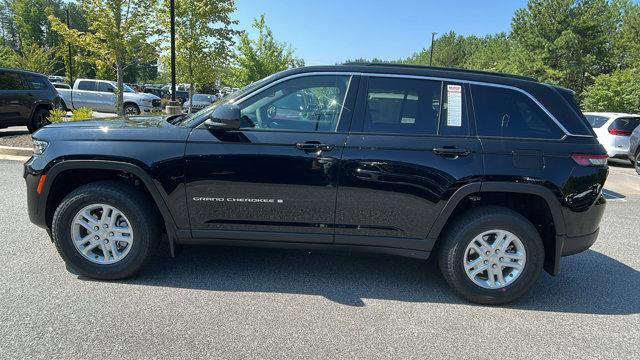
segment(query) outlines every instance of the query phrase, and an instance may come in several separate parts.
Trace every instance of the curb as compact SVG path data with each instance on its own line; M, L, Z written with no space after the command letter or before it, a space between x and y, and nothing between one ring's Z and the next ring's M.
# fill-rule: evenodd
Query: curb
M0 155L20 156L24 156L29 157L33 154L33 149L31 148L12 147L8 146L0 146Z

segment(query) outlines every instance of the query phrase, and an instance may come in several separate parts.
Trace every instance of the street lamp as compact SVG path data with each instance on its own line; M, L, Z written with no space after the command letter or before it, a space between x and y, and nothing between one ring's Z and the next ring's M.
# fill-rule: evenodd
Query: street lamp
M171 99L168 105L165 109L166 113L171 115L183 113L179 102L176 101L176 66L175 43L175 0L170 0L170 26L171 40L170 38L171 46L170 50L171 64Z
M429 66L433 65L432 64L432 61L434 45L434 41L435 35L439 34L436 32L432 32L431 45L430 51Z
M176 91L176 76L175 71L176 73L175 64L176 60L175 59L175 4L174 0L170 0L170 30L171 34L170 36L171 46L170 50L171 54L170 53L171 59L171 101L174 102L176 101L175 95Z

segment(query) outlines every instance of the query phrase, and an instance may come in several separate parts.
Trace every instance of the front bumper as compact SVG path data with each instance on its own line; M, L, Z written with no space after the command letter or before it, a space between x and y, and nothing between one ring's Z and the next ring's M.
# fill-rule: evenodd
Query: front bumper
M41 176L42 175L30 171L29 167L25 165L23 176L26 182L27 198L27 205L28 215L31 222L36 225L43 228L47 228L45 212L45 204L41 202L44 201L43 196L38 195L37 189Z
M563 257L573 255L585 251L591 247L595 242L598 236L599 232L599 227L595 232L585 235L573 237L563 236L563 240L562 251L561 253Z
M148 113L161 112L162 110L163 109L159 106L139 106L141 113Z

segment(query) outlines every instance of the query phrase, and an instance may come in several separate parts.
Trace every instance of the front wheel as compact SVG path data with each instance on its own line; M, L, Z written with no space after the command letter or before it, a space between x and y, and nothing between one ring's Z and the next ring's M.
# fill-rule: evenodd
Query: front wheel
M533 225L521 215L507 208L495 206L486 206L474 209L460 215L448 228L439 247L439 264L442 274L453 289L470 301L483 304L502 304L512 302L527 292L537 279L543 266L544 258L544 248L539 234Z
M634 166L636 171L639 176L640 174L640 152L639 150L635 157Z
M125 104L123 110L125 115L138 115L141 113L139 108L136 104L132 104L128 103L130 104Z
M126 278L141 269L156 246L160 237L158 219L155 208L151 206L150 200L134 188L126 184L113 181L106 181L83 185L65 197L55 211L52 223L52 237L63 260L80 274L93 278L110 280Z

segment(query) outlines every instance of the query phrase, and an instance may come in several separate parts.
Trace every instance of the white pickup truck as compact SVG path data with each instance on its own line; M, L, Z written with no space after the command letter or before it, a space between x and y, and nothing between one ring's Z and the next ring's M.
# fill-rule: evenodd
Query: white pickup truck
M116 104L116 83L112 81L87 79L77 79L74 84L72 89L62 89L58 88L57 90L63 101L62 104L66 109L72 110L82 107L86 107L98 112L116 113L115 102ZM148 93L140 93L135 91L126 85L124 85L123 98L123 103L124 113L128 115L135 115L161 110L161 101L159 97Z

